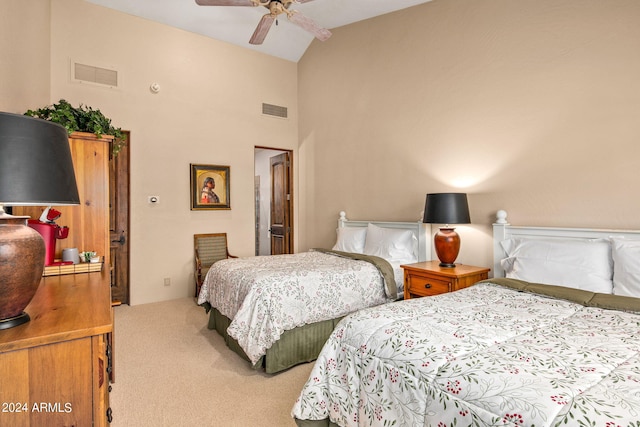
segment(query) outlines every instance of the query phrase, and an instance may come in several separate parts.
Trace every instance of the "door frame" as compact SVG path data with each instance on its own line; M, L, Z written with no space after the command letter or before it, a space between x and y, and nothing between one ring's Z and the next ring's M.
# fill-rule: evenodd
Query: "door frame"
M290 197L289 198L289 208L288 212L290 225L289 241L289 253L294 253L294 234L295 230L294 225L294 185L293 187L294 179L294 151L291 149L255 145L254 148L254 176L255 174L256 155L255 157L256 150L267 150L283 152L287 152L289 156L289 167L290 171L288 179L289 179L288 185ZM254 212L254 229L257 236L260 232L257 222L258 212ZM269 194L269 200L271 197ZM269 248L270 246L270 240L269 242Z
M111 260L110 272L111 278L112 298L115 302L130 304L130 234L130 155L131 133L125 129L126 143L116 157L110 156L109 162L110 198L110 218L109 225Z

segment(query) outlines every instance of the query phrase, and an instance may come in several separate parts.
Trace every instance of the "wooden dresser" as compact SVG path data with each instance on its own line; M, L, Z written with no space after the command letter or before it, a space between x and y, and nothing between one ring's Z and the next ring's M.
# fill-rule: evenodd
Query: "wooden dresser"
M0 426L24 427L31 426L107 426L112 414L109 405L109 373L111 369L111 350L109 344L113 330L113 321L108 268L100 272L44 277L32 301L25 310L32 319L26 324L0 331Z

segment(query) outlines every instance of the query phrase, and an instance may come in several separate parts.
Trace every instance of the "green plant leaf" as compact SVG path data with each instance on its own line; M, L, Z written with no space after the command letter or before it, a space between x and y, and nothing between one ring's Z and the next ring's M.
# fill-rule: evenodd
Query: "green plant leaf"
M121 128L117 128L112 125L111 119L107 118L99 109L95 109L81 104L77 107L73 107L70 103L63 99L57 103L34 110L27 110L24 115L38 118L60 124L66 129L69 134L76 132L83 132L94 133L99 139L104 135L109 135L114 137L112 144L112 153L115 157L126 144L126 138Z

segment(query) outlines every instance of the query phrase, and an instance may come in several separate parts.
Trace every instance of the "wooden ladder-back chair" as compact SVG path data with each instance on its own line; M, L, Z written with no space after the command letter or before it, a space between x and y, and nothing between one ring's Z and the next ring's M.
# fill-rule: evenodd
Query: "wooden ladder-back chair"
M208 234L194 234L194 241L195 265L195 276L196 288L195 297L198 297L204 280L208 271L212 264L220 260L230 258L238 258L229 254L227 244L227 237L226 233L210 233Z

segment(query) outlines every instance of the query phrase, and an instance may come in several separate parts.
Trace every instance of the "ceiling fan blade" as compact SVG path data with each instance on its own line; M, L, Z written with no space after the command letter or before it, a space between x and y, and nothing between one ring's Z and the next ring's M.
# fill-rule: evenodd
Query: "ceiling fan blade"
M261 19L252 36L249 43L254 45L258 45L262 44L268 32L276 18L276 17L270 14L265 14Z
M288 16L289 20L307 31L313 34L318 40L324 41L328 39L331 35L330 31L317 25L314 21L297 11L292 11Z
M255 2L251 0L195 0L198 5L205 6L258 6L258 2Z

